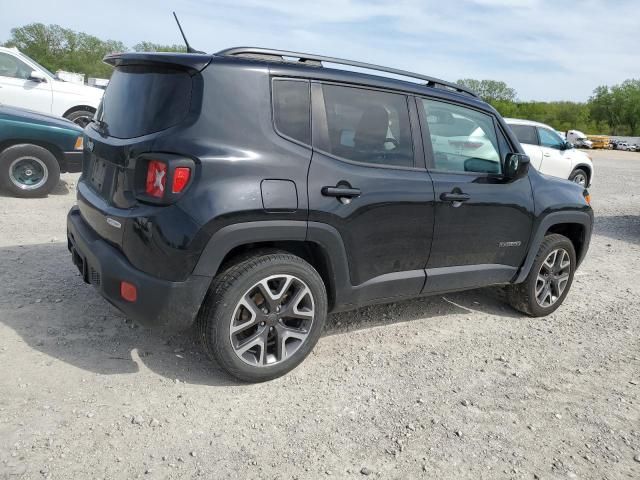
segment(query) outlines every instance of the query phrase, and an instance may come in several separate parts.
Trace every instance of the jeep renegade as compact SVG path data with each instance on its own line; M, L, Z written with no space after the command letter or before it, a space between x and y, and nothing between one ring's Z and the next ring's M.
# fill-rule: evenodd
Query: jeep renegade
M196 323L204 348L228 373L244 381L263 381L283 375L301 363L319 339L328 313L378 303L493 285L504 285L510 305L531 316L545 316L559 307L568 293L576 270L588 250L593 220L588 191L575 183L542 175L531 167L521 145L498 113L469 90L455 84L406 71L328 57L256 48L233 48L213 54L123 53L104 58L115 70L95 119L85 130L83 170L78 186L77 203L68 214L68 247L83 278L130 318L146 326L186 328ZM359 67L358 73L337 66Z

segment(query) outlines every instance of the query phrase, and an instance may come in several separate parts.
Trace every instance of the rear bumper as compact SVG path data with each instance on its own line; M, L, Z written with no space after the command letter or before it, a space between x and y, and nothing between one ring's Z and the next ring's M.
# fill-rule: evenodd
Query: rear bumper
M211 281L211 277L193 275L183 282L174 282L156 278L138 270L130 264L121 252L97 235L83 219L78 208L73 206L67 217L67 227L68 247L72 255L73 262L78 268L85 282L93 285L102 296L124 313L128 317L142 325L150 327L159 327L178 330L188 328L194 321ZM134 303L124 300L120 293L120 284L123 280L135 285L137 290L137 299Z
M73 151L69 152L63 152L64 160L64 167L63 165L64 172L71 173L82 172L83 152L81 151Z

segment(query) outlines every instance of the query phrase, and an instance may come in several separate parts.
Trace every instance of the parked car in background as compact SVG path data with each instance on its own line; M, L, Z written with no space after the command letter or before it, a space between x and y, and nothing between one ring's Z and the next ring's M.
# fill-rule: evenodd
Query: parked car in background
M83 127L87 125L92 118L102 98L103 90L96 88L64 81L15 48L6 48L0 47L0 104L24 108L47 114L64 117Z
M617 145L617 149L620 150L625 151L629 151L631 150L631 146L626 142L618 142Z
M543 173L554 176L567 179L584 186L588 186L592 183L594 170L591 158L585 153L575 149L572 144L564 140L549 125L527 120L506 118L505 120L516 136L529 156L534 167Z
M0 185L10 193L19 197L36 197L46 195L57 185L61 172L80 172L82 167L83 143L82 128L69 120L22 109L0 105Z
M593 142L587 138L587 137L583 132L576 130L569 130L563 138L566 141L572 144L577 148L581 148L592 149L593 147Z

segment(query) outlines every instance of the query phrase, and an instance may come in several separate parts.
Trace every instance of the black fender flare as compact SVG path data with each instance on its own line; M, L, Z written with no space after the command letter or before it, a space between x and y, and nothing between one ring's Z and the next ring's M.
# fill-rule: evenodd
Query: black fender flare
M305 241L307 231L307 221L272 220L268 221L254 221L238 223L225 226L212 235L204 248L192 274L212 277L216 275L226 255L235 248L246 244L273 241Z
M566 211L564 212L553 212L546 215L540 222L534 232L531 240L526 258L513 283L520 283L524 281L528 275L532 266L539 249L544 239L546 233L552 226L560 224L578 224L584 227L584 243L579 258L576 259L579 266L585 256L589 246L591 235L593 220L593 214L586 211Z
M205 276L212 278L217 274L224 259L235 248L246 244L275 241L297 241L317 244L325 257L324 259L328 269L329 280L335 296L334 303L339 305L349 301L348 297L351 289L348 261L345 248L339 232L333 227L327 224L315 222L282 220L244 222L225 226L212 235L202 252L198 261L193 271L193 275Z

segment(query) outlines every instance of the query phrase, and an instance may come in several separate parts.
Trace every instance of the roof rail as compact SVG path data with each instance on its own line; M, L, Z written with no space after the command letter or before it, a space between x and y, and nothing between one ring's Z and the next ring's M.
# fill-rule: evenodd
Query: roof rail
M403 70L361 62L332 57L288 51L254 47L235 47L219 51L214 55L227 56L245 56L253 58L269 60L282 59L286 57L298 58L299 63L314 64L318 66L322 66L321 62L324 62L355 67L370 70L379 71L415 79L424 80L429 87L450 89L455 91L468 94L474 97L479 97L476 93L469 89L460 85L442 80L432 77Z

